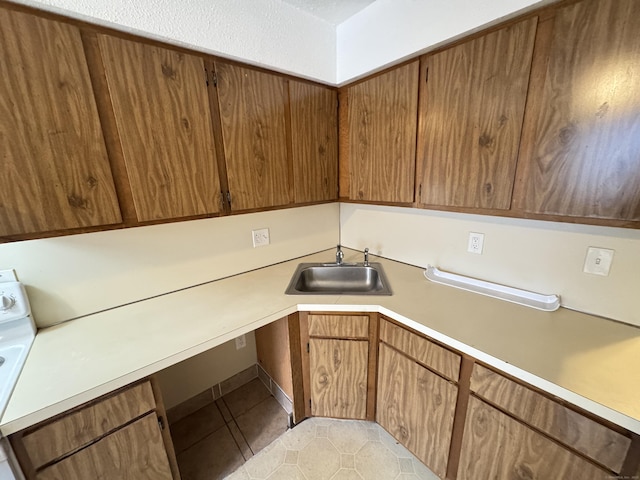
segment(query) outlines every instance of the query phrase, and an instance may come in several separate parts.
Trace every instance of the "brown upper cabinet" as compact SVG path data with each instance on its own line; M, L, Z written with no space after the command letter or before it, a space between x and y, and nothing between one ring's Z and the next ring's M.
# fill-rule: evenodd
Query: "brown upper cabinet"
M419 62L416 61L374 77L348 88L348 144L349 181L350 187L349 196L350 200L390 203L412 203L414 199L416 136L418 92Z
M421 65L418 149L417 155L418 175L417 179L418 203L425 205L495 209L509 209L510 205L527 92L537 19L531 18L423 58Z
M232 212L238 211L286 205L291 203L291 176L289 170L289 140L287 132L286 110L287 92L285 78L276 75L221 62L214 62L217 76L217 90Z
M202 58L176 51L106 35L99 35L98 40L114 114L138 221L148 221L216 213L221 210L222 201L204 66Z
M79 30L73 26L24 13L0 8L0 129L0 157L2 161L2 174L0 178L0 235L14 235L120 223L121 217Z
M336 90L316 85L289 80L289 100L291 115L291 131L294 185L294 203L303 203L333 200L337 199L338 181L337 102L337 94Z
M557 9L554 15L540 24L537 42L514 197L514 207L520 211L541 214L640 221L640 33L640 3L636 0L598 0L580 2Z

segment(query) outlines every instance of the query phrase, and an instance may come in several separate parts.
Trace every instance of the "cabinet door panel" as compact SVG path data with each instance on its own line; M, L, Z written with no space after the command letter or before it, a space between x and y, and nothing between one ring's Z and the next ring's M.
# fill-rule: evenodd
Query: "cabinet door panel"
M369 315L339 315L329 314L325 315L319 314L309 314L309 336L315 336L326 337L359 338L368 339L369 335Z
M108 36L100 34L99 41L108 85L133 196L138 220L143 221L216 213L221 208L221 197L203 60L198 57L158 47Z
M531 108L526 115L514 203L518 209L536 213L609 219L640 220L640 98L640 3L635 0L601 0L589 2L584 1L559 9L554 18L541 27L545 34L540 39L540 60L534 63L530 93Z
M599 468L568 450L471 395L467 412L458 476L460 480L523 478L544 480L549 479L591 479L610 478L611 472Z
M48 424L23 437L23 443L34 467L38 468L45 464L86 445L103 435L156 408L156 404L150 382L147 381L99 402L88 406Z
M337 198L338 145L337 140L337 92L324 87L295 81L289 81L294 185L294 202L299 203L332 200Z
M368 341L361 341L311 338L309 342L309 363L311 374L311 389L312 415L339 418L366 419L367 391L368 351Z
M284 79L278 76L232 65L216 62L215 66L218 80L218 93L228 179L231 196L231 209L234 211L290 204L289 189L290 185L285 116L285 104L286 96Z
M173 480L159 425L157 415L153 412L90 446L43 470L37 474L37 480L85 480L90 479L113 480Z
M24 13L0 9L0 129L0 157L3 165L0 180L0 236L118 223L122 221L80 35L76 27Z
M418 146L418 162L421 167L419 202L428 205L501 209L509 209L514 179L533 50L537 18L532 18L425 58L422 66L423 80L420 84L420 116Z
M616 472L620 472L631 443L630 439L534 391L476 363L471 379L471 389L480 397L489 401L532 426L589 457Z
M457 395L457 387L384 344L380 344L379 359L377 406L376 421L441 478L445 477L447 467Z
M415 156L419 62L416 61L348 88L349 118L349 141L350 199L355 200L401 203L414 202L415 165Z

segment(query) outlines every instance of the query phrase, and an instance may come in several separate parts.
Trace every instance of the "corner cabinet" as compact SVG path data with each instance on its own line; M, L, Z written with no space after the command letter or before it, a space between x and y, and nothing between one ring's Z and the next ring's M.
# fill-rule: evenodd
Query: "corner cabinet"
M89 403L10 436L10 440L27 480L83 480L100 478L106 480L180 480L174 452L165 418L164 406L152 379L147 379Z
M559 8L540 24L533 67L530 94L525 120L514 200L514 208L525 213L630 221L640 221L640 86L640 3L635 0L596 0L573 3Z
M122 220L80 33L74 26L22 12L0 8L0 136L0 157L2 161L2 174L0 178L0 236L6 236L121 223Z
M376 332L377 316L368 314L300 313L301 337L303 341L303 379L306 402L306 416L321 416L351 419L373 419L375 379L375 341L370 341Z
M230 207L232 212L285 205L292 203L291 190L291 176L289 170L289 141L286 116L286 104L287 96L285 79L281 76L216 61L215 66L217 81L217 91L229 188Z
M441 52L423 57L421 64L420 99L417 156L417 175L418 203L424 205L508 210L510 206L528 85L537 21L534 17L447 49Z
M295 204L335 200L338 196L338 157L337 94L336 90L312 84L289 80L289 101L291 116L291 130L294 194Z
M107 35L98 35L97 40L107 85L137 218L140 222L218 213L222 208L221 192L208 98L207 83L203 59L193 55L135 41L126 40Z
M389 203L410 203L414 201L415 161L419 63L415 61L409 64L399 67L347 88L348 104L348 140L349 200Z

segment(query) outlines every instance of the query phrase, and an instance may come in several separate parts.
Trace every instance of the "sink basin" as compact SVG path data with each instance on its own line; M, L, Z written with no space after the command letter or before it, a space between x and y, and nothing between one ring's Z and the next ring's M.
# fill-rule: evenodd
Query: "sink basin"
M381 264L377 263L371 263L367 266L361 264L353 264L301 263L296 270L285 293L291 295L322 294L367 295L393 295Z

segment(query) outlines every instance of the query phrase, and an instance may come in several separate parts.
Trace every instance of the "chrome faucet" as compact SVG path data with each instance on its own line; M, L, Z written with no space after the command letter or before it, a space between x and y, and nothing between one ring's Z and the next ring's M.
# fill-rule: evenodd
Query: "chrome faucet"
M364 251L364 261L363 265L366 267L370 266L369 261L369 248L365 248Z
M336 264L338 265L342 265L344 257L344 254L341 249L341 245L339 244L337 245L336 258Z

